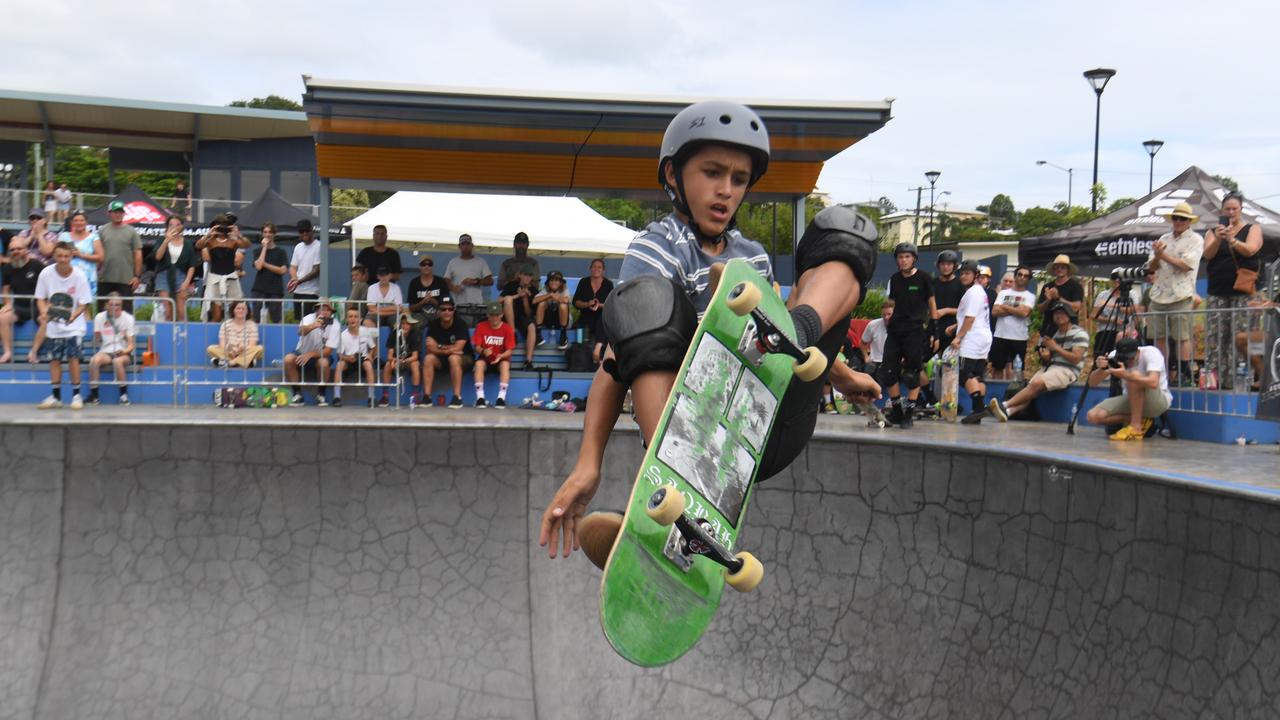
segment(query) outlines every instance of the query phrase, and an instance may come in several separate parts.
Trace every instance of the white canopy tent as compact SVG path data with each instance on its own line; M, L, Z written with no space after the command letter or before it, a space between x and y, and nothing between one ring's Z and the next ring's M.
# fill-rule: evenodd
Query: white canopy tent
M603 217L577 198L401 191L365 213L345 223L356 243L371 241L373 227L380 224L388 227L389 244L414 249L456 249L459 234L470 234L478 253L510 253L515 233L523 231L530 237L532 255L621 256L636 233Z

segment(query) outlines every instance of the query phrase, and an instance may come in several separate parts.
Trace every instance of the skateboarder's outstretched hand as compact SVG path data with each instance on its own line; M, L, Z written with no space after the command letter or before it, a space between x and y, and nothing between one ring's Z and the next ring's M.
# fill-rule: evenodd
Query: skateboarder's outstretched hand
M540 546L549 547L549 558L555 558L559 547L563 546L563 556L567 557L579 547L576 532L578 523L584 514L599 485L601 475L597 469L594 473L575 468L558 490L543 515L539 540Z
M853 370L842 363L833 363L828 378L833 388L847 398L855 399L878 400L881 396L880 386L874 378L867 374Z

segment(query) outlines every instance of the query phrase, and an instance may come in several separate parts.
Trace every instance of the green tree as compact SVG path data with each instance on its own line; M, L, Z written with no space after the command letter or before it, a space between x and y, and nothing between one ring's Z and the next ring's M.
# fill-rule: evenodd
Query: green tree
M1123 208L1135 202L1136 198L1130 198L1126 197L1117 199L1110 203L1105 209L1104 214L1114 212Z
M337 225L353 219L361 214L371 206L368 191L357 189L339 188L331 191L331 223Z
M1092 197L1096 198L1096 206L1105 208L1107 196L1107 190L1104 184L1099 182L1091 186Z
M1213 175L1212 178L1220 183L1230 192L1239 192L1239 187L1238 183L1228 176L1220 175Z
M1012 199L1008 196L1004 194L997 194L992 200L986 211L990 219L993 226L1008 226L1014 224L1017 218L1016 210Z
M240 100L234 101L228 104L229 107L236 107L258 109L300 111L303 109L302 105L295 101L275 94L271 94L264 98L253 98L249 100Z
M1027 210L1022 213L1015 228L1017 235L1021 237L1034 237L1047 234L1066 227L1070 224L1068 218L1060 213L1050 209L1038 207L1034 207Z
M946 227L946 238L957 243L1002 241L1011 239L1007 236L999 234L992 231L984 220L979 218L957 220L944 214L939 221Z
M601 198L597 199L584 199L585 203L602 216L616 222L621 221L628 229L639 230L649 223L650 212L645 203L639 201L614 198Z

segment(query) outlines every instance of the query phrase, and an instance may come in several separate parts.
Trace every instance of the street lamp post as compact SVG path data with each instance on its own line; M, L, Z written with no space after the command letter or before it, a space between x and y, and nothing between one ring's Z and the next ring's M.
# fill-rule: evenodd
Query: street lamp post
M1160 140L1153 139L1143 142L1143 146L1150 158L1149 173L1149 186L1148 193L1150 194L1153 190L1154 157L1162 147L1164 142Z
M1036 161L1036 165L1041 166L1049 166L1065 172L1068 174L1068 192L1066 209L1069 213L1071 206L1073 175L1073 168L1065 168L1050 162L1043 160Z
M1095 142L1092 185L1090 190L1092 198L1091 208L1095 213L1097 210L1097 193L1100 127L1100 102L1101 96L1110 79L1117 73L1114 69L1102 68L1097 68L1083 72L1083 75L1095 92L1096 100L1095 127Z
M932 234L934 223L934 192L936 182L940 176L940 171L932 170L926 172L925 175L930 184L930 210L929 223L927 233L930 239L929 244L933 242Z

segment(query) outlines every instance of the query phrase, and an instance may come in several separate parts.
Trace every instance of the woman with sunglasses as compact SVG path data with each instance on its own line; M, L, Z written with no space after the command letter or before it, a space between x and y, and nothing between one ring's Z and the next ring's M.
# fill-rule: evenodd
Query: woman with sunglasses
M1254 294L1237 289L1237 268L1260 272L1261 265L1258 255L1263 245L1262 230L1256 223L1249 223L1242 217L1243 197L1240 193L1230 193L1223 198L1219 223L1204 235L1203 257L1207 262L1206 272L1208 288L1205 340L1208 369L1216 374L1221 387L1228 390L1234 387L1234 374L1237 364L1246 359L1235 351L1236 333L1257 330L1258 323L1246 314L1245 308L1249 307ZM1254 314L1259 321L1262 315Z

